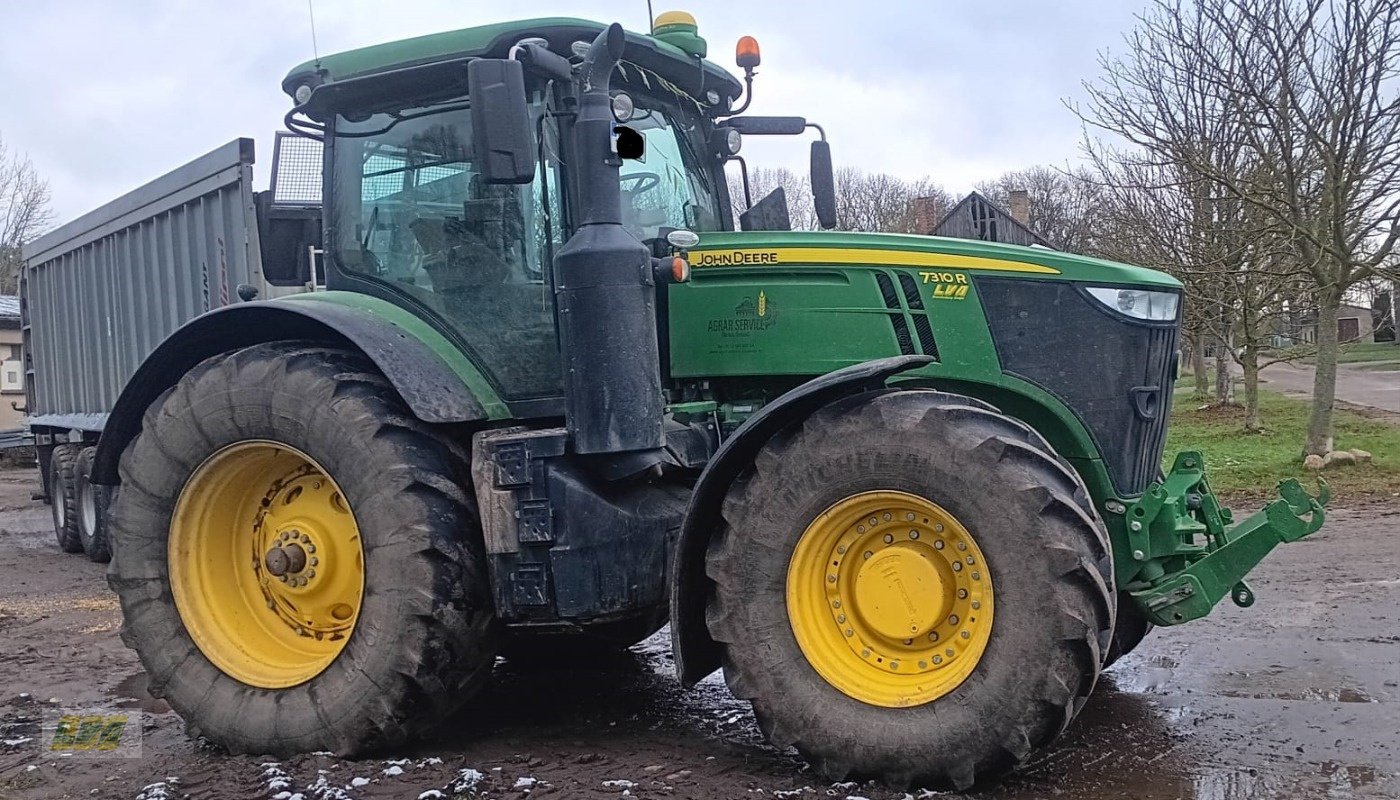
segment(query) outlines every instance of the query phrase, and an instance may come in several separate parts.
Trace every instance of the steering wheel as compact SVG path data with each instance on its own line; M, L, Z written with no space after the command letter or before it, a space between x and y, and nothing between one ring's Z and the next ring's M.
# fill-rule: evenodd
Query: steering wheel
M623 186L623 190L631 194L640 194L655 188L660 184L661 179L658 174L650 172L633 172L620 177L620 182ZM625 184L630 181L635 181L637 185L627 188Z

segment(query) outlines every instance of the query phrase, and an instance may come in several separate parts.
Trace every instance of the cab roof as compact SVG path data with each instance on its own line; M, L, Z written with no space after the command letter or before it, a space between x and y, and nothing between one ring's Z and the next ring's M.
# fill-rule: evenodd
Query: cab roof
M523 38L538 37L546 39L554 52L568 56L575 41L591 42L606 26L597 22L573 18L541 18L492 24L422 36L355 49L306 62L292 69L282 82L282 88L291 97L302 84L319 85L390 72L404 68L471 58L506 58L511 47ZM660 74L701 102L710 89L732 102L741 92L739 81L715 63L694 57L677 47L649 36L629 31L626 35L625 60Z

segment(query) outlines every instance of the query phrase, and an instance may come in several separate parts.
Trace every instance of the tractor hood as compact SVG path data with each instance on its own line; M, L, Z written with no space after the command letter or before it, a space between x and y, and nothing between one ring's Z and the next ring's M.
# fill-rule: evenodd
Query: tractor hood
M890 267L951 272L968 277L975 274L1002 273L1114 286L1137 286L1180 291L1182 283L1166 273L1121 263L1042 248L930 236L852 232L764 231L702 233L689 258L697 271L728 267L851 266Z

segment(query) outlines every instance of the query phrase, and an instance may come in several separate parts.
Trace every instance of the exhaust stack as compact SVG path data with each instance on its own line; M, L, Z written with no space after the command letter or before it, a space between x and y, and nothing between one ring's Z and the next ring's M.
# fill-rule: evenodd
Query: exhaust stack
M604 454L659 449L662 445L664 404L660 382L654 283L649 250L621 226L620 160L613 148L613 120L609 91L610 75L624 52L624 32L615 22L595 38L582 65L580 106L574 126L576 170L581 208L579 228L554 257L555 292L564 376L567 427L578 454Z

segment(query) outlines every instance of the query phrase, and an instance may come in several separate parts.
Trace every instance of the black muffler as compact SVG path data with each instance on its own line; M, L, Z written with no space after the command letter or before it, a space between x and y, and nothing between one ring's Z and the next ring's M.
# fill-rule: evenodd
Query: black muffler
M664 398L661 390L654 280L649 250L621 226L620 160L614 146L614 126L609 93L610 75L624 52L624 33L620 25L612 24L593 41L582 67L579 110L574 125L575 176L581 208L577 230L554 258L555 293L564 375L567 426L576 452L583 454L621 453L659 449L663 443Z

